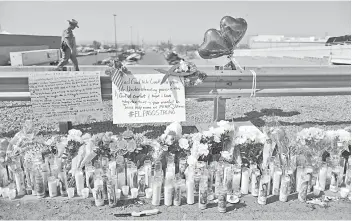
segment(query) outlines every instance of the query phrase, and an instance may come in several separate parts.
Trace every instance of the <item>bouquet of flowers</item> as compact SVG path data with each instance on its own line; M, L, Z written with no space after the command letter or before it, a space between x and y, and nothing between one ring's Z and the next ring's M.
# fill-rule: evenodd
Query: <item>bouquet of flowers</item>
M150 151L151 147L150 143L151 141L144 136L148 131L141 133L134 134L131 130L127 130L118 136L112 136L112 141L109 145L109 152L112 157L122 156L127 159L133 162L139 167L143 164L144 160L150 155Z
M309 128L305 128L299 132L297 134L296 140L298 149L296 155L299 156L305 157L306 160L311 161L316 163L321 161L321 157L323 157L324 152L331 146L332 142L332 140L327 136L325 131L319 128L311 127Z
M242 130L239 130L234 139L234 144L236 149L237 147L240 151L241 161L237 163L250 165L249 164L252 162L258 164L256 165L261 165L263 161L263 150L264 144L266 141L266 136L257 129L253 127L242 127Z
M188 164L193 164L199 160L202 161L207 161L214 160L215 157L221 155L222 151L226 151L230 153L227 159L228 161L232 161L233 152L231 149L231 141L232 141L235 129L234 125L227 121L221 121L217 123L216 127L210 127L209 130L204 131L201 133L197 133L190 135L191 141L190 143L192 147L190 151L191 154L188 158Z

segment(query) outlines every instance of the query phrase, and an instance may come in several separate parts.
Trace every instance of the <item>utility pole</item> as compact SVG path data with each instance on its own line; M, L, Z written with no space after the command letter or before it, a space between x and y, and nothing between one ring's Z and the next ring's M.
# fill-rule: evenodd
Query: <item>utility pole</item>
M132 26L130 26L130 35L131 47L131 49L133 45L132 40Z
M115 50L116 53L116 57L117 55L117 44L116 29L116 14L113 14L114 18L114 22L115 36L115 48L116 52Z

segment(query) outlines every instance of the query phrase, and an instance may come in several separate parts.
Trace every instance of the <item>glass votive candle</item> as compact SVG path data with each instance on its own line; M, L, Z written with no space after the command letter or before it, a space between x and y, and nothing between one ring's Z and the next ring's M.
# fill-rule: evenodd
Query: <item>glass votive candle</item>
M89 196L89 188L84 188L82 191L82 197L84 198L88 198Z
M3 188L1 186L0 188L0 196L2 196L3 192Z
M129 186L122 186L122 192L124 196L128 196L129 190Z
M145 190L146 196L146 198L150 199L151 197L152 199L152 192L153 194L152 188L148 188Z
M121 189L116 189L116 199L119 200L121 199Z
M131 190L131 194L132 198L137 198L138 194L138 188L132 188Z
M342 187L340 189L340 194L341 198L346 198L348 196L349 192L350 192L348 188Z
M53 176L52 176L48 178L48 185L49 195L51 198L57 196L57 182L55 177Z
M72 188L68 188L67 190L68 198L73 198L74 196L74 190L76 189Z
M8 196L9 188L4 188L3 191L2 196L5 198L9 197Z
M14 200L16 197L16 189L9 189L8 193L8 197L10 200Z

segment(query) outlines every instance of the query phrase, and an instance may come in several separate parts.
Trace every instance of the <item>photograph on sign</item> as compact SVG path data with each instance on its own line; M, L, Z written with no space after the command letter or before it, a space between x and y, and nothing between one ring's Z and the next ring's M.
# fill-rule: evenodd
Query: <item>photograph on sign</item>
M186 120L185 99L185 89L180 77L170 76L164 84L160 84L165 74L153 74L151 75L139 74L131 75L124 75L118 88L113 82L112 85L113 111L113 124L136 123L170 122L177 121L181 122Z
M101 93L100 74L99 72L34 72L29 74L29 89L31 97L32 108L34 117L40 120L47 120L56 122L69 121L83 123L89 120L95 120L99 121L103 120L103 109Z

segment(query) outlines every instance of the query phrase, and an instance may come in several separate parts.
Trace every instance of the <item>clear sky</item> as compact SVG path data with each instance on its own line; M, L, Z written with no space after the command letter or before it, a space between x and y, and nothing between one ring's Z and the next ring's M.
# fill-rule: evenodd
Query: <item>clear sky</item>
M324 37L326 32L331 36L351 34L351 1L289 1L232 1L218 2L214 1L176 2L147 1L143 2L124 2L118 1L112 2L88 1L66 2L22 2L0 1L0 24L2 29L14 34L20 33L48 35L60 35L67 26L67 19L75 18L79 23L80 29L74 30L78 43L89 42L94 40L110 42L114 42L114 23L113 14L116 14L117 42L130 42L132 25L132 35L133 43L137 43L137 35L147 43L154 43L170 39L174 43L202 43L205 31L211 28L219 29L219 22L223 16L242 17L247 20L248 26L246 36L260 34L295 36L317 36Z

